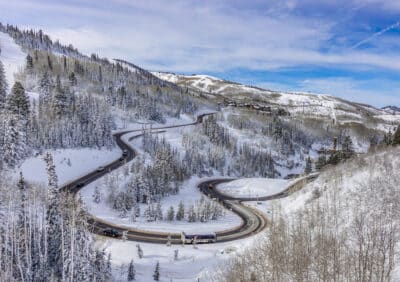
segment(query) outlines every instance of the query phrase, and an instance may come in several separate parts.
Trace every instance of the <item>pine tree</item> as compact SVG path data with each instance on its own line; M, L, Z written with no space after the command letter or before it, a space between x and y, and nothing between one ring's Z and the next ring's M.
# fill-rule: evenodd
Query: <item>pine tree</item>
M26 205L25 207L26 201L26 190L25 183L22 172L20 172L20 177L18 182L17 185L20 195L20 205L19 222L22 226L25 222L25 218L26 218L25 214L26 210L25 212Z
M188 212L188 221L191 222L196 222L197 218L197 216L193 205L191 205Z
M343 158L346 159L347 159L353 156L354 154L353 144L352 140L350 136L346 136L343 142L342 147Z
M158 202L156 208L155 212L155 216L156 220L163 220L163 216L161 204L162 203Z
M178 208L178 210L176 214L176 220L178 220L179 221L184 219L185 215L185 209L184 205L182 201L180 201Z
M0 60L0 110L4 108L6 103L7 89L8 87L5 75L4 67L2 62Z
M312 171L312 162L310 157L308 156L306 160L305 173L306 174L310 174Z
M93 197L93 202L96 202L94 203L99 204L101 202L101 198L102 196L99 190L98 186L96 186L94 190Z
M171 206L168 211L167 216L167 220L169 221L173 221L175 217L175 215L174 208Z
M143 257L143 251L140 245L138 244L136 245L137 249L137 253L139 258L142 259Z
M76 86L77 84L77 79L74 72L71 72L68 77L69 81L71 86Z
M26 67L29 73L30 72L33 70L33 58L28 54L26 58Z
M62 234L61 219L62 217L60 209L60 194L58 188L58 182L54 164L52 156L50 153L46 153L44 159L46 163L46 169L48 177L48 204L46 216L46 227L48 243L47 252L47 262L50 268L50 274L58 278L62 278L62 256L61 252L62 244Z
M398 127L394 135L393 134L393 138L392 145L395 146L400 145L400 126L398 126Z
M16 115L21 116L25 119L29 118L30 110L30 104L29 99L25 92L25 90L20 82L15 82L10 95L7 98L7 109L12 113Z
M134 267L133 260L131 260L131 261L128 268L128 275L127 280L129 281L133 281L135 280L135 276L136 272Z
M13 115L6 115L4 120L5 128L3 146L3 160L9 167L13 168L17 164L19 160L23 159L26 155L26 140L23 129L21 123L22 121L18 122L16 117Z
M52 86L52 82L48 72L44 72L43 76L42 77L39 82L39 91L40 97L39 97L41 105L42 104L47 104L50 102L51 98Z
M56 92L53 98L53 109L56 116L60 118L61 117L66 113L67 107L67 97L65 91L62 87L61 83L60 78L61 77L57 76L56 83Z
M160 265L158 261L157 261L155 269L153 276L154 281L159 281L160 277Z
M176 262L179 258L179 250L177 249L175 250L174 251L174 259Z
M326 156L324 155L320 155L318 158L318 159L315 165L316 170L320 170L326 165L327 161Z

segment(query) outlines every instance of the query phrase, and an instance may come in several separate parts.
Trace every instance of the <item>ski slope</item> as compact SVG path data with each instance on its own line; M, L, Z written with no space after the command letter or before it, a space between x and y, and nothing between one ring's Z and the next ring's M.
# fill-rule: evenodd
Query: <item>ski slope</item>
M15 81L15 74L22 70L25 64L25 59L26 55L21 49L7 33L0 32L0 47L1 51L0 56L0 61L4 64L6 79L8 84L8 88L11 89Z

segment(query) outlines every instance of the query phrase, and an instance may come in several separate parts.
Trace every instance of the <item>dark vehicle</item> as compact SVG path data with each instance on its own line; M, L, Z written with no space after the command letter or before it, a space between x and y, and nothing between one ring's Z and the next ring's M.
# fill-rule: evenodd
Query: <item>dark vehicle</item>
M102 234L109 237L115 237L113 238L121 237L122 235L118 230L112 229L111 228L103 230Z
M123 151L122 155L125 156L129 155L128 154L128 151L127 150L123 150Z
M102 166L101 166L97 168L97 172L105 171L103 170L106 169Z
M216 233L204 234L187 234L184 232L182 232L181 237L183 244L188 244L207 243L214 243L218 240L217 239Z
M213 189L214 188L212 184L209 184L208 187L208 189Z
M123 162L121 161L125 161L125 157L121 157L120 156L119 161Z
M81 187L85 186L85 182L81 182L77 184L76 187L79 188L83 188Z

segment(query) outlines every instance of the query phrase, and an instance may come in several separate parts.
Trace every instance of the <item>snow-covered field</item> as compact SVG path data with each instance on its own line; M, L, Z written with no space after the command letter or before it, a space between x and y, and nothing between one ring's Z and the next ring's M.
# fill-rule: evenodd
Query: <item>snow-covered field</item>
M231 196L238 197L253 197L251 198L270 196L279 193L283 191L287 188L289 181L281 179L257 178L243 178L231 182L223 183L216 186L217 190L224 194Z
M225 210L225 215L221 218L217 220L211 220L205 223L199 222L190 223L185 219L181 221L175 220L171 222L165 220L152 222L148 222L143 216L143 212L146 208L146 204L140 204L141 216L134 221L129 217L123 218L119 217L118 212L114 210L104 202L107 200L103 198L101 202L97 205L93 200L94 190L96 186L101 187L102 180L100 179L84 187L80 192L81 197L85 206L90 213L101 219L112 222L115 224L136 228L143 230L178 233L183 231L189 233L197 232L200 230L207 232L214 232L229 229L237 226L241 224L241 219L233 213ZM187 208L199 200L202 194L198 189L196 184L200 181L197 177L193 177L188 181L183 184L183 187L177 195L173 195L163 198L161 202L163 214L166 215L169 207L173 206L176 211L181 200Z
M25 59L26 55L21 49L13 40L9 35L2 32L0 32L0 50L1 48L0 56L0 60L3 64L5 69L6 79L10 90L13 85L15 80L14 74L18 72L22 69L25 64Z
M60 186L80 177L94 170L98 167L116 160L121 154L121 150L117 147L111 150L103 149L100 150L84 148L80 149L71 149L49 150L53 157L58 177L58 183ZM26 159L17 170L22 171L25 179L31 182L39 182L46 183L47 181L46 167L43 159L43 155L40 155Z
M136 272L136 281L141 282L153 281L153 275L156 263L160 262L160 281L168 282L172 281L177 282L211 281L209 279L215 267L222 265L242 250L248 248L263 235L259 234L247 239L224 243L197 245L196 249L190 245L173 245L169 247L165 245L142 243L139 244L143 251L144 256L140 259L137 253L136 242L107 239L100 237L97 243L99 248L105 248L106 252L110 252L113 264L113 275L116 281L127 281L127 276L128 264L133 259ZM178 259L174 261L174 251L178 249Z

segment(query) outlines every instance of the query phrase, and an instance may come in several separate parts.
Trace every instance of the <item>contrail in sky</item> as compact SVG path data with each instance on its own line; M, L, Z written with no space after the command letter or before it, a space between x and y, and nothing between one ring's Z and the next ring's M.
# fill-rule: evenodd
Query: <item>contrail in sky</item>
M351 47L351 49L355 49L364 44L367 43L372 40L389 31L398 27L400 27L400 21L397 22L387 27L380 31L375 33L369 37L357 43Z

